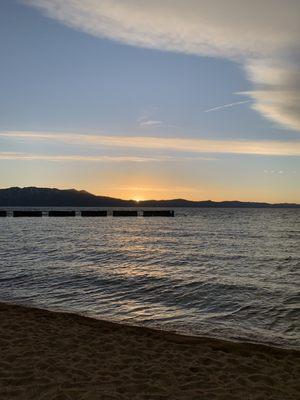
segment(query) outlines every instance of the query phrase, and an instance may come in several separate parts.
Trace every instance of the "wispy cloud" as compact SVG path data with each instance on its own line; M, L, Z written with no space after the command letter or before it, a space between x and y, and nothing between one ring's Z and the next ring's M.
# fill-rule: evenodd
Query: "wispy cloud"
M88 135L73 133L10 131L5 132L0 132L0 138L28 140L33 141L46 141L57 142L72 145L92 145L94 149L95 146L104 147L112 149L119 148L123 148L172 151L183 153L188 152L197 154L206 153L252 154L274 156L300 156L300 141L257 141L235 140L215 140L184 138L151 137L129 136L120 136Z
M145 120L141 120L139 123L140 126L143 127L159 127L163 125L163 122L158 120L154 120L149 119Z
M215 111L227 108L230 108L235 106L240 105L247 103L248 103L252 100L244 100L246 101L241 101L230 103L224 105L218 106L205 110L206 113Z
M182 127L160 120L155 119L148 116L143 116L138 119L138 123L140 127L153 128L153 127L160 128L158 127L169 128L182 128Z
M125 186L127 187L117 187L121 190L128 190L134 192L163 192L167 189L165 187L149 186L135 186L131 187ZM200 194L202 193L206 193L206 191L202 189L197 188L188 186L173 186L169 188L166 190L170 193L174 192L191 193L196 193Z
M108 38L133 45L207 56L221 57L233 60L243 65L247 75L255 88L247 94L253 99L252 108L278 124L291 129L300 130L300 74L299 70L300 50L299 38L300 34L300 2L296 0L254 0L250 1L230 0L176 0L168 1L154 0L142 2L138 0L63 0L22 0L27 4L38 8L50 16L73 28L81 30L95 36Z
M280 170L268 169L263 171L265 175L266 174L270 174L273 175L271 174L280 175L293 175L297 174L297 171L295 170Z
M125 162L133 162L137 163L144 162L153 162L164 161L168 159L164 157L145 157L123 156L92 156L70 155L57 155L35 154L30 153L10 152L0 152L0 160L40 161L61 162L91 162L95 163L102 162L118 162L116 163Z

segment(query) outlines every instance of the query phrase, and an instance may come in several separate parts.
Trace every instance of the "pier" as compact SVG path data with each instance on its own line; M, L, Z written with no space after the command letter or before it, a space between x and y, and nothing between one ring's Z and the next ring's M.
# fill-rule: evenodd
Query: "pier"
M32 210L28 209L18 210L10 210L12 209L5 210L1 209L0 212L0 217L67 217L79 217L77 216L86 217L141 217L174 217L175 215L174 210L162 209L143 210L139 209L119 209L99 210L95 209L83 210L78 209L74 210L52 210L47 209L39 210Z

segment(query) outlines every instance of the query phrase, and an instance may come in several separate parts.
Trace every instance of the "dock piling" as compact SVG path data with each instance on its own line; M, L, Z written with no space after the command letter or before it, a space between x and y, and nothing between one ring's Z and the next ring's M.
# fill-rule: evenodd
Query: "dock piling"
M138 215L138 211L136 210L113 210L113 217L137 217Z
M42 211L32 210L17 210L13 211L13 217L42 217Z
M49 211L48 214L49 217L75 217L76 213L75 211L67 211L55 210L51 210L53 211Z
M81 216L84 217L106 217L107 215L107 211L105 210L85 210L81 211Z

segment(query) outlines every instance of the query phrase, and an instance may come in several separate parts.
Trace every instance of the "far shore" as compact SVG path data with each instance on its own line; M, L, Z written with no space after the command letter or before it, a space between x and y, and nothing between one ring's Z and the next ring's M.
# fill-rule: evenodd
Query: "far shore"
M295 400L300 398L299 378L300 374L300 352L246 343L235 343L214 339L190 337L145 328L128 326L89 318L67 313L60 313L14 305L0 303L0 399L31 400L78 400L123 400L157 400L161 399L182 400Z

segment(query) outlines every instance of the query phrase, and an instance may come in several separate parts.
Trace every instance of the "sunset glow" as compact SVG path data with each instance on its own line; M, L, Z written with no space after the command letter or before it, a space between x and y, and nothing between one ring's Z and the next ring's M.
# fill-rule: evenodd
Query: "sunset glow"
M298 7L295 2L287 10L284 2L273 9L233 0L228 1L238 17L233 21L225 3L187 2L173 1L167 6L155 0L143 3L143 8L138 1L85 1L31 0L19 2L1 1L0 26L3 31L0 41L4 53L0 77L1 90L0 97L1 120L0 133L0 184L2 188L13 186L41 186L86 190L95 194L135 200L184 198L195 200L229 200L283 202L300 202L300 145L299 74L297 65L299 32ZM265 20L272 20L272 35Z
M1 400L107 399L238 400L299 400L299 338L296 321L297 311L300 215L300 0L0 0L0 312Z

